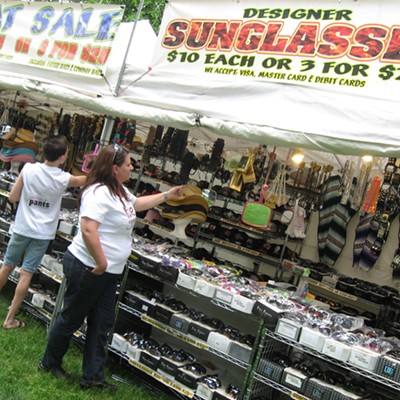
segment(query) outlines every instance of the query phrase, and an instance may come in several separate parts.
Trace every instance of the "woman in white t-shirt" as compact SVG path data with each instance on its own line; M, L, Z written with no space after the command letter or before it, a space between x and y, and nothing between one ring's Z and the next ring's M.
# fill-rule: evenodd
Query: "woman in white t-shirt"
M136 198L123 185L129 178L133 169L129 152L124 148L116 144L105 147L96 158L88 175L86 183L82 190L79 205L80 229L64 256L63 266L67 282L63 308L49 334L46 350L39 367L44 370L51 372L56 376L65 378L69 376L61 366L63 358L68 349L73 333L80 328L87 317L87 328L83 359L83 375L80 381L81 388L116 388L104 380L104 367L108 334L114 325L117 282L123 271L126 262L131 252L131 233L136 217L136 212L152 208L169 199L178 199L182 194L182 186L174 187L165 192Z

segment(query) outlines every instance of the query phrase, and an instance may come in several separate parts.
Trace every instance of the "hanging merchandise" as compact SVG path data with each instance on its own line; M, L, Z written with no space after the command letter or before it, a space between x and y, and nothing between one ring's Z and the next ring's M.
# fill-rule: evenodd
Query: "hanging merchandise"
M375 176L372 180L364 201L361 207L360 219L356 228L353 250L353 267L355 268L360 267L361 269L368 270L373 266L376 260L376 256L370 252L370 250L378 229L378 223L374 219L374 217L378 200L381 183L381 179L379 176Z
M152 142L151 156L159 157L160 153L160 149L162 137L164 129L164 126L160 125L157 125L154 131L154 136ZM132 143L133 138L132 136L131 141Z
M399 279L400 277L400 249L397 249L394 256L393 260L390 266L392 269L392 277L396 279ZM400 238L399 239L400 241Z
M219 138L214 142L209 164L208 162L208 171L211 172L216 172L219 167L223 164L223 150L225 145L225 141L223 139Z
M167 155L170 146L170 142L175 129L171 127L169 127L162 137L161 140L161 142L159 146L159 157L163 157Z
M365 270L370 270L375 264L381 252L390 230L391 223L396 215L398 208L398 202L397 197L400 181L400 169L395 158L389 158L385 168L385 174L378 193L377 188L381 179L374 178L363 205L359 223L356 229L353 256L353 267Z
M355 170L354 167L354 163L352 162L347 161L346 164L342 179L342 195L340 203L343 205L346 205L348 201L353 180Z
M259 202L251 201L247 201L244 206L241 216L241 221L245 224L254 227L263 229L267 229L270 223L272 215L272 209L265 204L264 203L264 198L263 194L267 187L266 183L261 189L260 193Z
M8 108L5 108L3 112L1 114L0 121L1 133L3 134L7 132L11 129L11 126L9 124L9 113Z
M266 204L272 208L279 207L288 203L289 197L286 192L286 165L282 165L276 176L269 187L265 191L264 196Z
M0 153L0 159L4 162L20 162L24 163L28 162L31 163L35 162L39 149L38 143L34 142L34 132L27 129L22 128L18 129L13 137L7 140L3 140L3 146ZM10 133L14 131L12 130Z
M368 162L370 163L364 164L361 166L359 175L357 180L357 184L354 193L352 204L353 207L360 207L362 202L365 197L365 192L366 192L369 181L372 168L372 162Z
M318 249L320 261L330 266L333 266L345 246L347 229L347 224L357 211L352 205L352 198L354 193L354 189L356 185L356 179L353 179L351 183L343 180L343 177L336 175L329 178L326 182L323 189L324 196L323 196L321 208L319 212L318 239ZM351 185L346 203L342 205L343 192L350 183Z
M353 267L362 269L368 271L373 267L377 259L377 254L370 251L376 238L379 227L379 223L375 219L373 214L360 214L360 219L356 229L353 251Z
M318 184L319 176L321 169L321 165L315 162L311 162L310 165L309 173L307 179L305 187L310 191L315 190Z
M299 199L296 199L295 204L293 210L293 215L291 219L287 228L286 233L289 237L296 239L304 239L306 235L305 234L305 222L306 212L304 208L299 205Z
M5 106L4 102L0 101L0 125L3 124L7 123L9 121L5 122L3 116L6 110L6 106Z
M114 123L115 128L113 133L111 136L111 141L122 145L128 148L130 148L134 139L136 132L136 121L132 120L124 119L119 120L115 125Z
M195 154L189 151L187 151L185 155L181 164L180 175L180 183L182 184L187 183L189 179L189 176L193 170L194 173L198 168L200 163L198 159L195 155Z
M254 183L256 180L256 178L253 165L255 160L255 154L247 150L247 153L241 157L240 161L236 168L233 172L230 179L229 186L230 189L240 192L242 189L243 184L248 183Z
M173 160L178 161L182 161L187 147L188 137L189 131L185 130L175 129L173 133L171 138L167 156Z
M94 151L84 156L83 164L81 169L83 173L88 173L92 167L94 161L98 154L100 145L98 144L96 144Z
M375 176L372 181L371 184L364 201L361 207L361 213L371 214L375 214L377 204L378 200L381 183L381 179L379 176Z

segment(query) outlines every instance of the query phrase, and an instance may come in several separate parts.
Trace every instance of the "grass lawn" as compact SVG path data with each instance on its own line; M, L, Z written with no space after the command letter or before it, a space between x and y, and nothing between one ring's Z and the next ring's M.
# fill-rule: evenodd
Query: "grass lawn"
M6 330L1 328L3 321L5 317L11 296L2 294L0 298L0 400L89 400L93 399L144 400L165 400L171 397L152 390L141 380L135 377L135 370L110 361L107 363L106 376L108 381L117 384L118 388L117 393L98 389L82 390L79 385L79 380L81 373L82 354L79 345L72 344L64 360L64 367L73 377L71 381L60 380L45 372L39 371L37 367L45 348L47 331L44 323L24 311L18 317L28 325L23 329ZM127 382L118 382L112 379L112 375L117 375L124 378ZM10 287L10 283L5 288Z

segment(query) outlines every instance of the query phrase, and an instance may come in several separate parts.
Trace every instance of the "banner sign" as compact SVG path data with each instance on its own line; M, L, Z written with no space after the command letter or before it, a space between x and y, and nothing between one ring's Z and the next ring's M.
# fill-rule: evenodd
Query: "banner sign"
M270 0L266 1L244 0L171 0L167 6L159 36L159 47L153 68L158 68L171 74L195 75L201 80L261 80L318 87L327 86L334 90L358 91L369 92L386 97L391 93L399 99L400 65L400 2L396 0L375 1L333 0Z
M115 5L71 3L10 1L6 0L0 3L0 60L25 65L73 74L83 75L88 77L99 78L104 74L111 51L114 38L123 16L124 7Z

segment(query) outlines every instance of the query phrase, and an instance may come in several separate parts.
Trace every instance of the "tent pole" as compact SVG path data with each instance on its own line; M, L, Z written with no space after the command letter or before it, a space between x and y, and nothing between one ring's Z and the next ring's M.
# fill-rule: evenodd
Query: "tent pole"
M119 74L118 79L115 90L116 95L118 95L118 91L119 91L126 63L127 58L130 48L131 43L133 39L134 33L136 29L137 24L139 20L142 9L144 4L144 0L141 0L138 9L133 26L129 39L127 47L127 50L125 54Z
M111 116L106 116L101 135L100 142L100 148L102 148L108 145L113 127L114 122L114 118L110 117Z
M135 30L140 17L144 2L144 0L141 0L138 9L133 26L129 39L126 52L119 73L117 82L115 88L115 96L117 96L120 88L125 67L128 54ZM100 142L100 146L101 148L107 145L109 142L111 135L113 124L114 119L110 116L106 116L105 121L101 135Z

